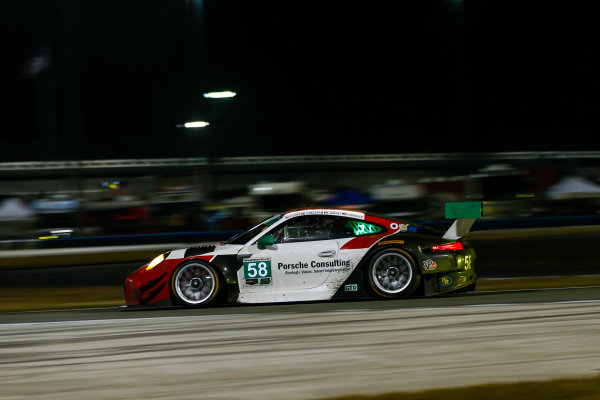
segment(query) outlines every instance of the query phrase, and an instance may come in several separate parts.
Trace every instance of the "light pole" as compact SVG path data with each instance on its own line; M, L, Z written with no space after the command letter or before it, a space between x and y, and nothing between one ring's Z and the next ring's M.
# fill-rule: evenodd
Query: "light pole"
M197 166L193 166L192 174L193 184L196 188L196 200L200 206L211 197L212 183L212 179L210 171L210 157L207 145L207 141L206 139L202 145L203 149L204 165L199 171ZM206 121L192 121L174 125L178 128L197 130L208 127L210 123ZM189 137L188 134L184 134L188 155L191 157L197 157L196 153L194 150L196 141ZM204 190L200 190L201 187Z

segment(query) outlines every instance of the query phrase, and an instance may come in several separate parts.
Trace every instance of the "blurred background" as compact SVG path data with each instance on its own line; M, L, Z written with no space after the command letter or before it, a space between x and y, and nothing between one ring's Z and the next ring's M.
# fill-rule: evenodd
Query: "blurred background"
M441 0L402 2L289 2L214 0L42 0L5 0L0 6L1 78L0 235L1 241L150 233L241 229L275 212L303 206L336 206L353 207L417 221L443 220L443 203L455 200L484 200L487 218L593 216L600 210L600 150L597 140L600 114L597 27L586 5L488 0Z

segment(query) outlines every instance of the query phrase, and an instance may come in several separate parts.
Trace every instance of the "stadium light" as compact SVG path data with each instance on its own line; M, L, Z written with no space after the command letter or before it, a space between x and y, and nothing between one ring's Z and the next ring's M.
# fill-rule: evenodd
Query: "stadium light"
M217 99L232 98L236 96L237 94L236 92L230 91L221 91L217 92L208 92L203 94L204 98Z
M210 123L205 121L195 121L193 122L187 122L183 124L179 124L175 126L177 127L182 128L202 128L210 125Z

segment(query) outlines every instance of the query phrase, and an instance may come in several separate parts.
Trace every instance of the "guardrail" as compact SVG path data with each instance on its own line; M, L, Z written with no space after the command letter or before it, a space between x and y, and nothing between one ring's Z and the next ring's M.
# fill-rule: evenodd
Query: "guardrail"
M67 248L93 247L110 246L124 246L151 245L169 243L191 243L226 240L240 231L235 231L207 231L189 232L145 234L103 236L75 237L70 237L47 239L28 239L22 240L0 241L0 250L52 249Z
M269 164L311 164L316 162L323 163L357 163L404 162L459 161L476 158L484 160L488 162L528 160L600 159L600 151L572 151L562 152L558 151L532 152L518 152L457 153L415 153L393 154L329 155L260 156L246 157L219 157L209 160L212 166L225 166ZM209 159L202 157L187 158L128 159L88 160L44 161L10 162L0 162L0 172L44 171L53 170L63 171L76 169L87 170L117 168L157 168L203 166L208 165Z

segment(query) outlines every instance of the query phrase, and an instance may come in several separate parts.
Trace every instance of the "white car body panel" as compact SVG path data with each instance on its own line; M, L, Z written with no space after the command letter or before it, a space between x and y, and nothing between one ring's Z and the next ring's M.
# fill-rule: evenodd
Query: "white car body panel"
M373 245L363 248L354 248L344 249L343 246L357 237L353 237L302 242L278 243L263 250L259 249L256 243L263 235L292 218L308 215L332 215L364 220L364 213L344 210L313 209L287 213L278 221L243 245L217 245L214 251L205 255L247 255L244 260L268 261L271 266L271 282L267 284L248 284L242 267L237 272L239 292L237 303L248 304L279 302L313 301L330 300L354 270L365 255ZM168 258L184 258L186 249L173 250ZM396 225L384 237L406 229L406 225Z
M187 249L178 249L176 250L172 250L167 257L167 259L180 259L184 258L185 254L185 253Z
M269 260L271 265L272 282L266 285L252 284L247 284L243 267L238 272L239 291L238 303L290 302L330 300L354 270L369 248L357 249L340 249L353 238L346 238L299 243L281 243L260 251L255 244L242 249L241 254L252 254L251 259Z

